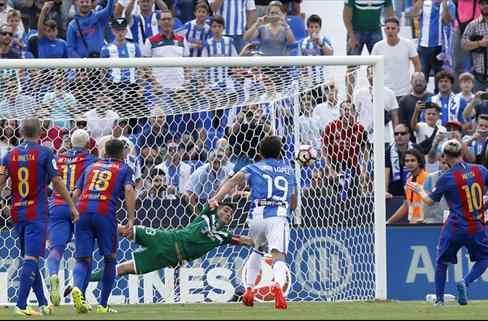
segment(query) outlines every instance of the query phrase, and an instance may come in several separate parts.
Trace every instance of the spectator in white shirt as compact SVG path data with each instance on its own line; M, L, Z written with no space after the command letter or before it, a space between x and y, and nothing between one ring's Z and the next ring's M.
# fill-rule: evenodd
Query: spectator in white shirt
M399 37L400 25L399 20L395 17L386 18L384 28L386 39L378 42L373 46L372 55L383 55L385 63L385 85L393 91L398 100L402 97L409 94L410 86L410 63L413 64L415 72L419 72L421 68L420 60L414 43L407 39Z
M332 121L338 119L340 116L340 111L338 101L338 91L335 84L333 83L325 87L327 101L323 103L316 105L313 111L313 117L319 120L322 129L323 128Z
M116 120L119 119L119 115L111 109L106 109L106 105L103 103L98 103L96 108L89 111L84 114L84 118L86 119L87 123L87 128L90 133L92 137L96 139L103 136L111 134ZM100 101L106 98L106 102L109 102L110 97L105 96L96 98Z
M418 101L416 105L414 113L411 120L411 127L414 132L414 134L417 143L420 143L429 138L430 138L436 128L437 128L439 133L445 133L446 129L440 123L440 113L441 109L439 105L434 103L425 103ZM425 122L418 122L419 115L423 112L424 114Z
M369 86L361 88L354 93L353 97L353 101L357 109L358 115L358 122L363 125L368 135L368 140L372 143L373 137L374 106L372 81L373 79L373 68L368 66L367 71ZM399 122L399 106L394 93L391 89L385 86L384 89L384 101L385 123L385 143L389 143L393 142L393 129Z

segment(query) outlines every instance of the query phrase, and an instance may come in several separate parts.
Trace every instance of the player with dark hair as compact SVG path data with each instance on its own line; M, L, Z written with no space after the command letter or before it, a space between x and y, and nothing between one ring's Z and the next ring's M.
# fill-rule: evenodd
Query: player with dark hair
M449 216L442 230L438 246L437 263L435 275L436 293L436 300L435 305L444 305L444 291L447 274L448 263L457 264L457 252L463 247L467 248L471 261L476 262L469 273L465 276L463 281L457 283L458 297L458 304L467 305L467 287L481 276L488 267L488 237L484 223L484 212L483 195L487 192L488 180L488 171L485 167L475 164L469 164L463 161L462 144L456 140L449 140L443 146L443 153L450 168L438 180L436 186L431 193L427 194L421 185L411 182L408 186L421 195L425 203L431 205L435 202L439 202L443 196L446 200L450 211Z
M73 272L74 287L71 293L75 309L79 313L86 313L89 309L85 302L84 295L90 277L92 256L94 249L94 242L96 238L100 253L104 258L104 270L101 294L97 313L105 313L118 312L108 307L108 300L115 280L116 252L118 246L117 235L116 210L119 206L119 202L125 198L125 202L127 210L128 224L121 229L123 234L132 229L135 217L135 201L136 197L133 179L133 172L124 161L124 142L113 138L105 144L105 158L94 163L86 169L77 183L73 198L78 201L78 206L80 213L80 220L75 226L75 254L76 262Z
M27 119L23 121L21 130L24 140L22 144L8 152L6 156L0 161L0 191L10 177L12 188L12 196L11 217L19 236L21 255L24 259L20 273L20 282L15 314L22 316L32 316L42 314L51 314L51 309L44 295L41 275L39 269L39 258L44 256L46 241L45 235L48 225L48 185L52 182L54 190L68 205L73 222L78 221L79 215L74 203L69 194L62 179L58 173L55 159L52 150L38 144L41 132L41 125L39 119ZM35 292L40 308L40 313L27 306L27 300L31 287Z
M260 249L266 246L271 252L273 260L273 272L275 283L272 290L275 298L275 309L287 309L287 303L282 290L286 282L287 271L286 258L289 240L289 221L292 211L297 207L296 184L294 170L291 165L282 159L282 139L277 136L267 136L261 142L259 148L260 155L263 159L257 163L248 165L243 168L223 184L216 194L209 202L211 208L217 207L222 199L236 187L248 184L251 190L250 201L252 205L250 211L248 221L250 237L254 240L256 250L251 253L248 264L246 291L243 296L243 303L251 307L254 303L254 295L253 288L260 270L262 255Z
M133 253L133 259L117 265L116 270L116 276L121 276L129 274L144 274L159 270L166 267L177 267L188 261L203 257L205 254L219 246L227 244L253 246L253 241L247 237L234 235L225 228L230 223L237 204L225 199L216 209L212 210L206 207L201 211L199 216L192 221L189 225L181 229L173 230L155 229L142 226L136 226L125 235L143 248ZM103 271L99 270L92 273L90 281L98 281L102 279ZM124 227L120 226L120 232L124 233Z

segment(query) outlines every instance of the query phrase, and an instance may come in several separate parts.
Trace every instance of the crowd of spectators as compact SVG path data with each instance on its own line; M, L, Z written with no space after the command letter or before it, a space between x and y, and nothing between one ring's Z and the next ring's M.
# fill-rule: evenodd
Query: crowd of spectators
M408 180L430 181L443 170L441 148L446 139L458 138L464 143L466 160L488 165L488 97L486 93L488 57L488 0L346 0L343 10L344 29L347 34L347 52L336 52L319 14L305 15L301 10L302 0L118 0L30 1L0 0L0 59L36 59L174 57L204 57L318 55L360 55L364 52L385 56L385 130L386 198L404 198L406 202L390 222L399 220L408 215L412 223L437 221L422 218L423 212L405 187ZM261 138L270 133L281 134L285 143L284 157L293 159L296 141L294 127L298 128L300 144L313 145L323 156L313 167L302 169L304 195L315 195L318 190L340 202L356 197L369 197L373 191L372 162L374 99L372 92L373 69L348 66L344 99L340 99L337 84L328 77L326 67L300 68L244 68L212 67L204 71L185 68L112 68L102 72L90 69L56 70L3 71L0 75L0 133L0 158L18 142L18 120L35 113L52 120L44 122L42 142L60 153L69 147L69 133L77 128L86 128L92 136L88 149L102 157L104 141L112 137L124 139L128 151L126 160L134 170L142 209L157 199L194 207L203 204L225 178L258 158L256 150ZM298 98L276 99L275 94L289 90L293 81L304 81L311 90L300 94ZM411 24L413 40L400 36L400 29ZM359 73L365 71L370 84L356 85ZM296 125L293 116L296 103L300 114ZM432 93L426 89L433 79Z

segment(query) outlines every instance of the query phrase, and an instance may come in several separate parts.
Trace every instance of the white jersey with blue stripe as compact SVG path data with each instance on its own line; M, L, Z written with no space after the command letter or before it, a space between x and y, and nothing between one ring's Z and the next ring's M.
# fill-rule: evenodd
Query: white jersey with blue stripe
M299 49L299 55L304 56L321 56L325 55L322 48L309 36L300 42ZM326 72L327 66L312 66L307 68L308 76L312 78L315 82L319 83L323 83L326 79ZM325 36L320 39L320 45L325 46L332 48L332 42Z
M206 23L206 22L202 25L197 24L196 19L191 21L187 22L184 26L177 30L175 32L185 37L186 43L190 46L188 51L190 57L201 57L203 48L192 48L191 45L197 43L203 46L210 34L210 25Z
M225 19L225 34L229 36L243 35L246 31L247 17L247 11L254 10L256 9L255 2L254 0L223 0L221 7L217 10L217 14L221 16ZM210 4L216 1L214 0L210 0Z
M249 219L259 218L282 217L290 218L291 214L291 201L296 189L296 182L294 170L288 162L276 159L266 159L259 162L245 166L241 171L245 173L247 178L247 182L250 187L251 193L250 200L252 205L250 211Z
M436 47L442 45L442 29L443 25L442 16L444 12L444 7L441 1L437 0L424 0L422 11L420 19L420 29L419 46L424 47ZM448 10L452 18L455 19L456 13L456 9L455 5L452 0L448 0Z
M234 44L234 40L232 38L223 36L219 40L212 37L206 40L202 53L202 57L229 57L238 56L238 54ZM225 82L228 77L228 67L212 67L208 69L209 81L212 84L220 82Z
M144 45L146 40L151 37L159 33L159 21L161 13L160 11L153 11L151 15L146 17L141 14L135 15L132 18L128 33L127 38L138 44L141 48Z
M120 46L115 43L111 43L105 46L101 49L101 57L106 58L136 58L141 57L141 52L139 46L133 43L127 41L122 45ZM118 83L122 82L127 83L135 83L136 79L136 72L135 68L112 68L110 74L110 78L113 82Z

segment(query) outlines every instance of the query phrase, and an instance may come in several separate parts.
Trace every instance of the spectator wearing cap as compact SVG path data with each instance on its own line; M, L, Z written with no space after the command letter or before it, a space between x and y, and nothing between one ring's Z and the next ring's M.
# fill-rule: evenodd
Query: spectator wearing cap
M473 64L473 73L475 77L475 91L485 90L488 85L488 63L487 59L488 49L488 0L478 0L481 14L480 17L470 22L466 28L462 37L462 45L465 50L471 53Z
M452 0L430 1L418 0L414 6L414 16L419 15L420 25L419 45L418 50L423 72L427 82L432 69L435 75L442 70L442 60L438 59L439 55L443 52L443 45L452 46L452 40L449 44L443 43L445 28L450 29L454 22L456 8Z
M258 43L259 49L265 56L284 56L288 55L288 46L294 43L295 39L290 27L287 23L283 11L283 4L279 1L273 1L268 5L266 17L259 17L256 22L244 33L244 41L252 41Z
M255 0L209 0L212 12L223 17L226 22L226 26L224 34L234 39L234 43L238 52L241 52L245 44L243 37L247 29L249 29L256 21L256 11Z
M227 156L224 150L218 149L210 154L209 158L207 163L199 167L191 174L188 185L186 187L186 194L190 202L194 206L206 202L218 189L221 184L229 177L233 174L232 166L228 163Z
M411 129L413 130L416 142L419 143L431 137L436 129L440 133L446 133L446 128L439 124L441 107L433 102L429 106L419 100L416 105L414 113L411 120ZM419 117L422 112L424 117L422 118L426 121L418 122Z
M156 169L160 169L166 173L166 180L168 185L168 189L174 193L172 194L180 193L184 193L188 184L192 170L191 166L182 161L182 157L185 152L185 146L181 144L174 140L171 141L166 144L166 151L163 162L155 167Z
M97 11L93 10L93 2L96 0L76 0L76 4L78 12L68 26L67 37L68 48L69 56L73 58L100 57L100 51L104 44L104 33L105 27L108 23L109 19L113 12L114 4L115 0L107 0L106 6L102 9Z
M488 166L488 155L487 151L488 143L488 115L479 115L476 120L476 129L473 135L463 137L463 143L467 145L467 150L464 156L469 162L480 164Z
M427 92L427 83L424 76L422 72L416 72L412 74L410 83L411 89L410 94L405 96L400 99L399 104L399 122L402 123L407 124L412 132L414 130L410 127L413 114L414 114L417 102L425 102L432 94L429 92Z
M395 16L385 19L384 31L387 38L380 41L375 44L372 50L372 55L380 55L384 56L385 64L385 86L391 89L395 94L397 101L409 93L410 70L412 64L415 72L419 72L421 68L420 60L414 43L409 40L399 36L400 28L400 22Z
M455 95L452 90L455 80L454 75L450 72L444 70L436 74L435 78L435 82L438 89L439 93L427 99L427 101L437 104L441 107L441 124L444 125L449 121L454 120L461 122L464 122L463 112L466 107L467 103Z
M12 46L12 40L14 35L13 28L9 25L5 24L0 27L0 59L21 59L21 52L16 49Z
M58 29L56 21L52 20L46 20L46 15L55 3L51 1L48 1L44 3L39 16L37 30L38 28L38 35L37 58L68 58L68 46L65 40L58 38Z
M162 11L160 16L159 23L160 28L159 33L147 39L142 49L142 53L144 57L185 57L185 42L184 37L173 32L173 27L174 23L173 14L169 11ZM184 75L184 69L181 67L168 67L164 68L152 68L152 78L154 86L170 89L180 88L183 87L185 78Z
M138 84L138 76L135 68L112 68L107 75L108 79L108 90L116 106L122 110L129 108L139 109L143 107L141 103L142 99L141 94L141 90ZM123 58L137 58L141 57L141 51L138 45L126 40L128 22L126 18L121 17L113 19L110 24L115 38L113 42L101 48L101 57L114 59Z

